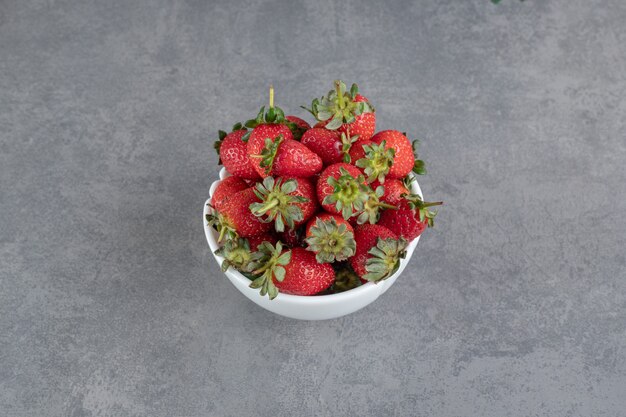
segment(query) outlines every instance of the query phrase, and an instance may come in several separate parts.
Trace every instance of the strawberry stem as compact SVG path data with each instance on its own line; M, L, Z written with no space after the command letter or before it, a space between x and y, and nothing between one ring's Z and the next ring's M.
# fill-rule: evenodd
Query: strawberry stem
M381 202L380 202L375 205L378 207L379 207L387 209L392 209L396 210L397 208L397 207L387 203Z
M277 199L273 199L255 210L253 211L257 214L263 214L280 204L280 201Z
M272 84L270 84L269 93L269 105L270 109L273 109L274 107L274 89Z
M443 205L443 201L438 201L440 202L426 202L421 205L422 208L430 207L434 206Z
M222 242L222 241L227 230L227 228L226 227L222 227L220 231L218 239L218 243Z
M339 80L335 80L335 88L337 93L338 103L340 109L344 109L346 106L345 100L341 90L341 85Z

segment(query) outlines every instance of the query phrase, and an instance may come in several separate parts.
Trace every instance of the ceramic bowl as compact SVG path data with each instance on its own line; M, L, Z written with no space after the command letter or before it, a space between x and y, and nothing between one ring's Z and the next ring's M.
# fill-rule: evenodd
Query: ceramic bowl
M279 293L275 299L271 300L266 296L260 296L258 289L249 288L250 280L231 267L225 273L233 285L246 297L264 309L289 318L304 320L321 320L337 318L357 311L371 303L388 290L395 282L409 262L419 240L419 236L408 245L406 258L401 260L401 264L397 272L390 277L378 283L367 283L351 290L337 294L314 296L299 296ZM219 247L217 242L218 234L214 229L208 226L205 216L212 210L209 204L214 191L220 181L229 175L223 167L219 174L220 180L213 182L210 188L210 198L205 202L202 220L207 241L217 263L221 265L224 258L214 253ZM411 192L422 196L421 190L417 182L413 180Z

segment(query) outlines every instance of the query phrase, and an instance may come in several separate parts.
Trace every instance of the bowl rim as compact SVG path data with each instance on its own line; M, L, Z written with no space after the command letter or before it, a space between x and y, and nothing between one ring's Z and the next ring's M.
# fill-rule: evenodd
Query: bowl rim
M391 285L389 281L386 279L377 283L372 282L368 282L357 287L340 293L333 294L304 296L281 293L272 301L275 302L279 299L284 302L312 304L329 304L353 298L357 298L363 293L378 290L381 294L387 285ZM223 166L219 172L219 178L212 183L210 187L210 197L205 201L203 213L203 226L208 244L212 254L218 262L219 267L224 259L222 256L215 254L211 242L217 247L219 246L215 238L216 232L210 227L206 221L206 214L211 212L210 202L215 188L222 180L230 175ZM253 290L247 286L251 281L238 271L230 267L223 273L237 280L241 285ZM415 174L412 171L409 175L413 178L411 185L411 191L423 198L423 195ZM407 248L409 255L400 262L409 262L413 252L421 238L419 236L410 242Z

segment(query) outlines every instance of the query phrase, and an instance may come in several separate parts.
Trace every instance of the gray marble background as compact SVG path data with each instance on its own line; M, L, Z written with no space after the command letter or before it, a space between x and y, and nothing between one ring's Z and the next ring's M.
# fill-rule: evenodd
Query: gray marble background
M497 6L486 0L442 1L227 1L1 1L0 17L0 415L5 416L463 416L626 416L626 3L622 0L503 1ZM268 83L276 85L278 104L291 112L329 89L334 78L355 81L378 108L379 129L398 128L422 139L430 174L421 181L425 195L447 201L435 228L424 235L406 273L382 298L357 314L326 322L299 322L272 315L243 298L219 271L204 240L200 211L218 167L211 146L217 130L249 117L265 102Z

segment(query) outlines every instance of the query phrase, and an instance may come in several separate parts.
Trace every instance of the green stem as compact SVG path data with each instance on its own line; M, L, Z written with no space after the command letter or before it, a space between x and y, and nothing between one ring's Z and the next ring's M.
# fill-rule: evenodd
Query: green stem
M424 202L421 206L421 208L425 208L433 206L443 205L443 201L438 201L440 202Z
M257 275L263 273L264 276L265 274L265 272L269 267L268 263L260 268L254 271L252 271L252 274Z
M273 109L274 107L274 90L273 85L270 85L269 94L269 105L270 109Z
M344 97L341 91L340 81L336 79L335 83L336 93L337 91L338 102L340 109L344 109L345 107L346 106Z
M226 232L227 228L222 225L218 239L218 243L222 241Z
M255 211L257 214L261 214L265 213L274 207L275 207L280 204L280 201L277 199L270 200L272 201L266 203L266 204Z

